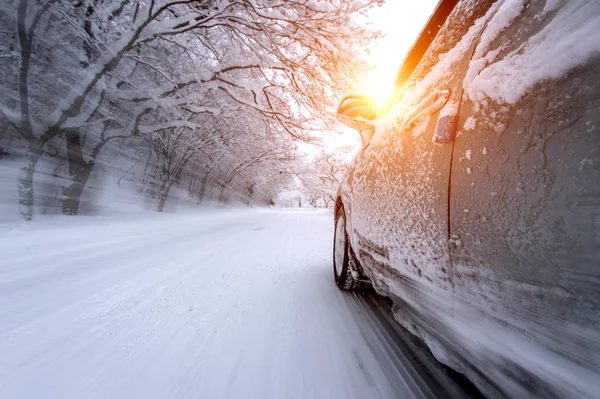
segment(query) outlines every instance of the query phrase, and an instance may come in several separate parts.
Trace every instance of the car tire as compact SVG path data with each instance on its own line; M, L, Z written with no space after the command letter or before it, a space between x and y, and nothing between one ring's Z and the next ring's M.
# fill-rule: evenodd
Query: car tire
M344 208L340 205L336 211L334 221L333 269L335 283L341 290L366 290L371 286L368 280L361 276L360 268L352 250L350 245L346 228L346 218Z

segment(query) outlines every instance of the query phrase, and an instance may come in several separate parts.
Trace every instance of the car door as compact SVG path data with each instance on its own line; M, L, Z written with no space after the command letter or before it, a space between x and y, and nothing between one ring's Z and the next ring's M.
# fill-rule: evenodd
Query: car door
M597 28L600 24L600 6L599 2L530 2L515 13L508 1L499 8L475 53L465 85L465 94L459 121L460 133L454 143L450 196L450 254L454 270L456 323L478 331L479 343L472 346L472 358L482 360L478 366L488 375L512 381L516 386L510 394L570 397L593 397L600 391L600 141L600 61Z
M482 2L474 8L470 2L461 2L454 9L407 82L397 94L398 99L387 115L377 119L375 132L368 147L359 154L349 177L349 198L343 200L348 214L351 243L357 257L378 290L392 296L399 295L405 300L437 290L452 290L452 273L448 248L448 193L452 148L452 141L441 145L435 144L434 139L440 115L451 114L460 98L457 88L461 86L466 68L465 56L476 37L475 29L470 29L476 19L485 13L491 2ZM399 283L404 287L390 290L390 284L397 287ZM413 293L406 291L410 287Z

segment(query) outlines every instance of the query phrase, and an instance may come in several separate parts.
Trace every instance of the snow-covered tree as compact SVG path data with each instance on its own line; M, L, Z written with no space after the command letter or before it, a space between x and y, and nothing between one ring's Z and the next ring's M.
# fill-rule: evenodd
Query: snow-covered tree
M375 35L358 23L355 16L375 4L377 0L225 0L179 1L155 0L144 2L125 0L7 0L0 8L0 20L5 28L0 46L7 62L1 66L2 87L1 114L27 145L26 162L19 179L19 199L22 217L32 219L34 173L38 161L53 143L59 147L68 163L66 177L60 191L63 213L74 214L78 212L79 199L100 152L105 145L143 135L152 138L173 134L180 140L190 140L190 135L209 132L212 119L203 116L219 114L223 110L243 109L262 121L265 129L283 131L292 137L310 141L313 132L327 127L334 101L363 70L361 62L362 48ZM203 153L196 145L177 143L187 158L186 163Z
M302 185L301 190L312 206L316 207L320 200L325 208L334 205L336 190L342 179L346 169L352 157L358 149L350 145L346 145L327 150L322 149L310 159L311 167L301 168L307 172L297 175Z

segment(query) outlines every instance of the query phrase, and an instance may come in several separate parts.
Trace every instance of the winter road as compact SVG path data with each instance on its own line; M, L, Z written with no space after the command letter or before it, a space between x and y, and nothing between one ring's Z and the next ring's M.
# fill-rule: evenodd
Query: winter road
M462 397L465 392L417 341L388 320L381 297L343 293L334 286L331 273L332 213L328 211L271 211L243 210L184 215L153 215L136 218L78 218L43 221L0 231L0 397L5 399L46 398L365 398Z

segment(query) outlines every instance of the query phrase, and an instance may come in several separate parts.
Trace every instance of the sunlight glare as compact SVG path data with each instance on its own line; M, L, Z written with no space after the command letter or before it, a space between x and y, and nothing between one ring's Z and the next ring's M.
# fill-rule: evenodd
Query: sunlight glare
M384 36L375 42L370 48L369 62L372 68L368 74L363 84L362 90L377 100L377 104L380 108L391 93L398 71L405 56L435 8L439 0L421 0L417 2L411 2L404 0L389 0L381 7L377 7L372 11L370 16L376 29L380 30Z

